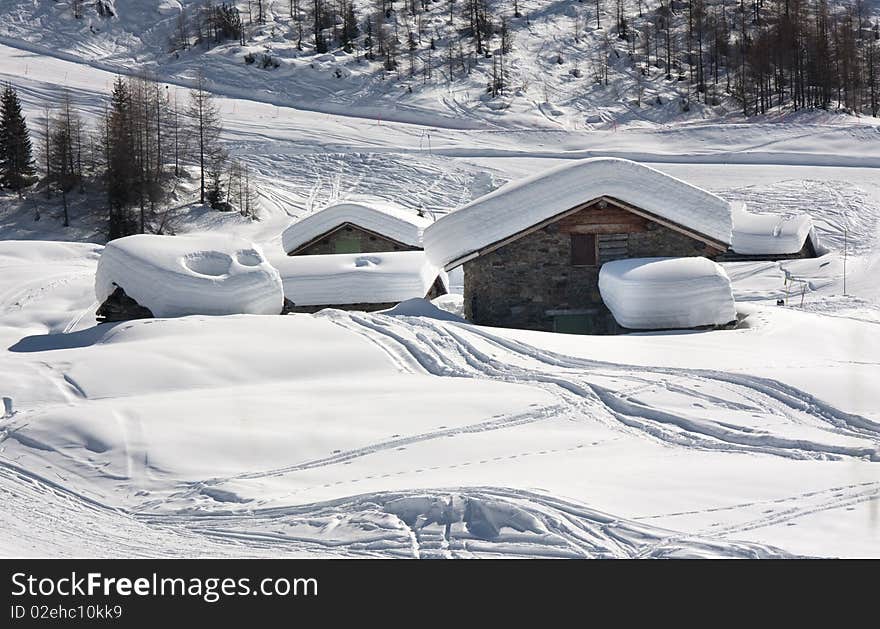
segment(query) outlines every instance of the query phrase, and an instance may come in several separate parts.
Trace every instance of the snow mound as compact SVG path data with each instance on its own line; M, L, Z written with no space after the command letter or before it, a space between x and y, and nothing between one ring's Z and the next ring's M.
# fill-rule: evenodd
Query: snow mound
M771 214L757 214L749 212L741 203L734 209L733 218L732 248L736 253L750 255L772 254L779 255L794 254L800 251L809 237L816 246L815 234L811 217L804 214L785 215Z
M245 240L228 236L211 235L185 236L134 235L108 242L98 262L95 281L95 293L99 303L103 303L118 286L130 297L159 317L172 317L196 314L213 315L242 314L280 314L283 303L282 283L278 271L270 265L259 247Z
M701 257L682 258L636 258L605 263L600 269L599 286L602 299L620 325L630 329L662 329L687 328L728 323L736 319L736 315L730 280L723 268L711 260Z
M305 217L289 226L282 234L282 244L285 252L291 253L319 237L346 224L351 224L413 247L421 247L422 231L430 224L429 220L403 208L383 202L371 201L367 202L346 202L333 205Z
M441 218L424 231L424 243L432 262L438 266L446 266L482 248L511 236L584 203L606 195L642 209L723 243L731 243L732 209L730 203L707 191L633 161L615 158L589 158L564 165L504 186Z
M378 312L380 314L392 316L420 317L445 321L449 321L461 323L468 323L464 318L446 310L440 308L432 302L422 298L414 298L401 302L392 308Z
M447 283L445 275L435 266L429 263L424 251L401 251L363 254L342 254L295 256L280 256L272 262L280 272L285 295L295 306L340 305L371 303L397 303L415 298L424 298L439 276L445 287Z

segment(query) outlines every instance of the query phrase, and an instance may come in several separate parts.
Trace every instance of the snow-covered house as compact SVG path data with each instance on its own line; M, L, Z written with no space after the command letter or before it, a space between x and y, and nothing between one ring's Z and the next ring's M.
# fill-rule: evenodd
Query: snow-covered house
M288 227L282 234L282 245L288 256L403 251L422 249L422 232L431 223L428 219L419 216L414 212L383 202L347 202L336 204L302 218Z
M718 196L646 166L627 160L595 157L571 163L507 185L439 219L424 231L425 248L431 263L446 270L464 266L464 311L468 319L479 324L565 332L606 333L620 329L599 294L599 271L603 263L626 258L681 257L700 256L713 260L729 250L733 237L732 205Z
M248 241L226 235L169 236L140 234L113 240L106 245L98 262L95 279L95 292L99 306L96 314L100 321L116 321L143 318L195 315L260 314L280 314L283 307L283 290L279 273L266 259L260 247Z
M350 254L308 255L285 256L271 261L280 271L286 302L285 311L311 313L326 308L369 311L388 309L404 301L415 298L432 299L448 292L446 273L428 261L424 251L399 251Z

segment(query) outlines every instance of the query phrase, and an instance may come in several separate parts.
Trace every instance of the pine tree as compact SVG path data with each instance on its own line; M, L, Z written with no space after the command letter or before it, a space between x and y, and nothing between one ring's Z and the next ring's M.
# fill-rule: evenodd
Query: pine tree
M16 90L10 85L6 85L0 98L0 186L15 190L20 194L22 189L33 182L35 173L32 152L32 146L26 122Z
M105 122L105 152L107 163L105 181L108 204L110 209L109 222L109 238L112 239L136 232L129 210L136 198L136 153L132 127L132 107L128 84L121 78L117 78L114 84L109 113Z

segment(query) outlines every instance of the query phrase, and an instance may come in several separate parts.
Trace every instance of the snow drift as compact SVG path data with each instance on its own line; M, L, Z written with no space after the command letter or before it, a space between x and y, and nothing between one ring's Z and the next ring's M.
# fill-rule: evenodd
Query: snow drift
M347 202L333 205L305 217L289 226L282 234L282 244L285 252L290 253L326 233L347 224L351 224L413 247L421 247L422 230L429 225L430 221L398 206L383 202Z
M605 263L600 269L599 286L602 299L620 325L630 329L663 329L686 328L729 323L736 318L730 279L721 266L703 257L682 258L635 258Z
M99 303L103 303L119 286L130 297L159 317L172 317L196 314L213 315L242 314L280 314L283 303L282 283L278 271L268 263L261 249L256 245L235 237L214 235L180 236L135 235L108 242L98 263L95 280L95 293Z
M613 158L591 158L560 166L517 182L506 185L439 219L424 231L424 244L432 262L438 266L446 266L482 248L511 236L586 202L605 196L611 197L640 208L723 243L731 243L732 209L730 203L714 194L648 167L629 160Z
M816 248L817 242L811 217L805 214L790 214L786 215L770 214L757 214L749 212L742 203L734 209L733 218L732 248L736 253L748 255L785 255L798 253L803 247L809 237Z
M400 251L394 252L297 256L285 256L272 260L281 273L285 296L297 306L338 305L369 303L397 303L414 298L424 298L439 276L445 288L447 284L445 275L435 266L430 263L423 251Z

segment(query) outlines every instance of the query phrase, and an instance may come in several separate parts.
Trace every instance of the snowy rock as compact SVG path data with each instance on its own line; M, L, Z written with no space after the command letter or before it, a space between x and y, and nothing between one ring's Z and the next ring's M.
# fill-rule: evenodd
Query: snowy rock
M422 231L431 223L428 219L420 217L414 212L386 202L371 200L367 202L345 202L331 206L302 218L288 227L282 234L282 245L285 252L292 252L320 236L347 223L357 226L413 247L421 246Z
M504 186L441 218L424 231L425 248L432 262L438 266L445 266L489 245L509 237L586 202L605 196L611 197L693 230L725 244L730 242L732 225L730 203L707 191L633 161L613 158L591 158L573 162Z
M815 247L816 241L812 220L808 215L800 214L795 215L755 214L748 211L741 203L734 210L733 219L732 248L736 253L750 255L782 255L798 253L803 247L808 237L812 239Z
M95 281L95 293L99 303L105 302L119 287L132 299L158 317L172 317L196 314L215 315L238 314L277 314L281 312L283 297L281 279L277 270L269 264L258 246L241 239L219 235L177 236L137 235L115 240L107 244L98 263Z
M600 269L599 286L602 299L622 327L632 329L673 329L725 324L735 320L736 316L730 278L721 266L703 257L681 258L636 258L605 263Z
M345 254L280 256L272 261L280 272L283 283L285 297L298 306L398 303L415 298L425 298L439 276L445 287L447 283L446 276L435 266L429 263L424 251L398 251L363 254Z

